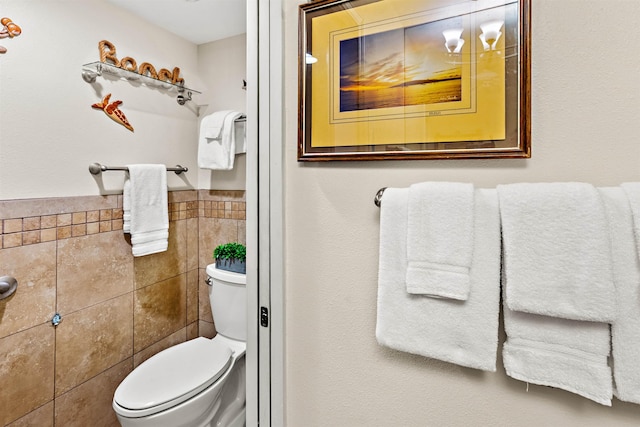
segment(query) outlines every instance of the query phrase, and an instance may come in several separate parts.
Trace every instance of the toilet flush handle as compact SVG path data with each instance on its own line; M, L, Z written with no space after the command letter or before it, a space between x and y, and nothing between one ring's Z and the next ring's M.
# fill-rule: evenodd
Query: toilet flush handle
M2 276L0 279L0 300L6 298L10 296L14 293L17 288L17 281L14 277L8 276Z
M212 284L212 279L211 277L207 277L205 280L205 282L208 286L212 286L213 282Z

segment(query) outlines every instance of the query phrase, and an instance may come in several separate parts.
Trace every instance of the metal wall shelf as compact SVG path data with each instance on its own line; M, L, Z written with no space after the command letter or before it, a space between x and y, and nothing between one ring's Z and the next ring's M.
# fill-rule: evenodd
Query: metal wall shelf
M178 101L182 106L185 100L191 100L191 94L194 93L200 94L202 92L188 88L182 85L161 80L117 67L111 64L97 61L82 65L82 75L84 80L89 83L94 83L98 76L105 74L132 82L140 83L152 88L160 88L170 90L176 90L179 94ZM181 96L186 92L188 96Z

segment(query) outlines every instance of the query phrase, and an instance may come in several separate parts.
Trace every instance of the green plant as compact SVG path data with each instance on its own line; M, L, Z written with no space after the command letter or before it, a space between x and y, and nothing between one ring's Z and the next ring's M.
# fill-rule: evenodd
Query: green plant
M232 243L228 243L217 246L214 251L213 256L216 259L229 260L234 259L240 261L246 261L246 247L239 243L234 242Z

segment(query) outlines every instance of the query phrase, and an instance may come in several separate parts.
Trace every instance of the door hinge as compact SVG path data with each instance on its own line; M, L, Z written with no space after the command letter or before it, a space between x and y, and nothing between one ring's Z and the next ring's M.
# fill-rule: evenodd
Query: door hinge
M269 322L269 318L268 309L265 307L261 307L260 310L260 322L261 326L266 327L268 327Z

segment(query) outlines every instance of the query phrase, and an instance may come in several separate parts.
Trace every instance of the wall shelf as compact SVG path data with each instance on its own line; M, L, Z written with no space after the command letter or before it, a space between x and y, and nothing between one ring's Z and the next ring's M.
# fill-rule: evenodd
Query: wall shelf
M140 83L152 88L159 88L178 92L178 96L177 100L180 105L184 105L187 100L191 100L192 93L202 94L201 92L191 89L179 84L174 84L170 82L157 79L131 71L123 69L107 63L97 61L82 65L82 76L85 81L89 83L94 83L98 76L103 76L103 74L126 80L132 83ZM183 93L187 93L186 97Z

